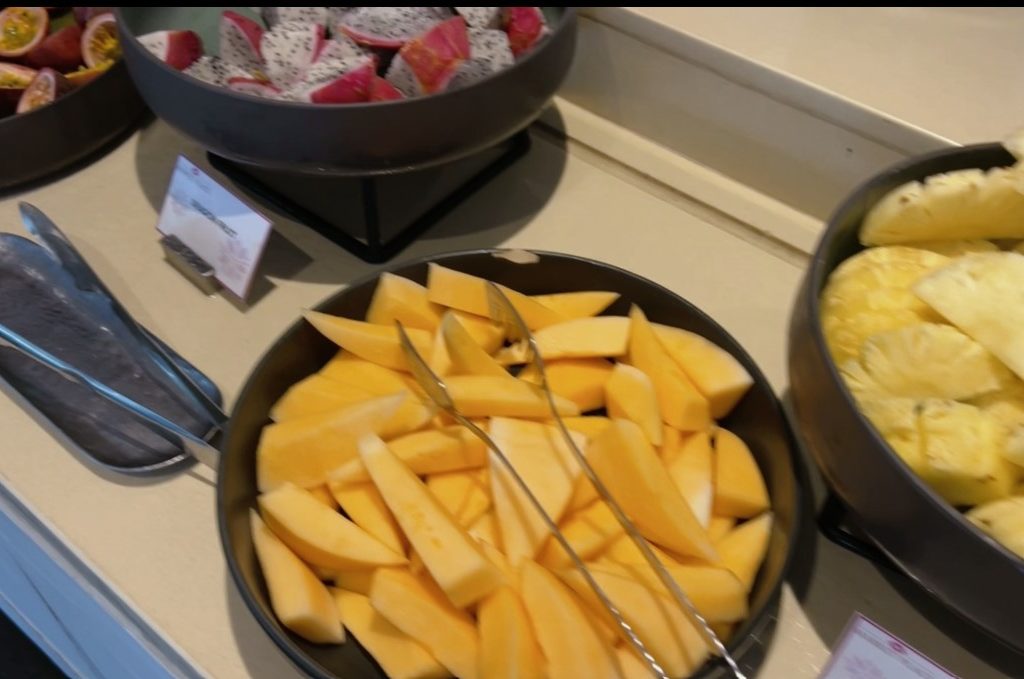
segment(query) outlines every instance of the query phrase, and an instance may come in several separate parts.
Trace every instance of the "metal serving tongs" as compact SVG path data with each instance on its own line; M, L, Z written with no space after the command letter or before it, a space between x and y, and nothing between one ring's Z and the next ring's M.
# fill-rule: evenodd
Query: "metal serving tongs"
M205 438L197 435L107 385L38 346L5 325L0 324L0 347L9 347L32 359L71 381L85 387L114 404L155 433L178 445L187 453L203 464L216 469L219 455L215 442L221 431L221 423L212 424ZM173 370L179 370L172 362Z
M180 368L170 355L168 347L138 323L104 284L66 236L42 211L28 203L20 202L19 210L24 227L61 265L72 278L76 286L83 291L93 293L105 302L127 330L130 338L149 351L153 365L144 365L153 377L163 383L169 392L179 396L183 406L196 417L210 423L211 427L221 428L228 418L220 405L203 390L188 373Z
M531 363L538 376L550 411L566 443L595 489L680 606L694 624L708 646L723 659L736 679L746 679L736 662L706 621L655 555L650 547L598 477L573 439L558 412L547 379L544 362L533 336L518 312L498 286L488 281L487 294L491 318L505 325L510 338L525 343L527 351L527 363ZM613 616L629 642L640 655L657 678L666 679L667 675L649 652L631 627L593 578L581 559L505 456L489 436L458 411L443 382L416 351L402 327L398 324L400 338L413 376L435 404L480 438L498 458L524 492L560 545L566 552L603 604Z

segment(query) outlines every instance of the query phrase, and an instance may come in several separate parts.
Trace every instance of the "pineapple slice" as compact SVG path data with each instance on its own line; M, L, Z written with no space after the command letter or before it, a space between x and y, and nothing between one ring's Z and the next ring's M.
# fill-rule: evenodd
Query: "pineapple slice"
M994 242L987 240L932 240L909 243L906 245L918 249L927 250L951 258L958 257L966 254L984 252L996 252L1000 249Z
M1021 297L1021 291L1024 287L1024 255L1012 251L966 255L919 281L914 287L914 292L944 317L989 350L1019 376L1024 377L1024 346L1020 341L1020 330L1024 325L1024 301Z
M889 192L866 216L860 232L860 241L866 245L880 245L927 240L939 240L1024 237L1024 173L1017 167L1008 168L1000 167L985 171L973 168L930 176L924 182L912 181Z
M971 400L971 404L976 405L999 421L1007 429L1007 441L1002 451L1005 458L1021 467L1024 467L1024 381L1016 379L999 391L989 393Z
M925 470L923 448L919 423L919 402L909 398L877 397L858 398L858 405L862 413L875 427L892 448L911 469L920 475Z
M891 396L918 398L934 397L961 400L998 390L1001 385L1011 381L1012 375L996 358L979 344L952 326L929 323L921 323L872 336L862 347L860 357L864 370L876 386Z
M920 426L924 468L921 473L922 478L950 503L957 506L975 505L1009 496L1016 480L1016 470L1002 455L1001 450L1005 443L1005 431L995 418L974 406L947 400L928 399L920 403Z
M1024 558L1024 496L1016 496L988 503L974 508L967 515L968 519L986 533L1002 544L1011 551Z

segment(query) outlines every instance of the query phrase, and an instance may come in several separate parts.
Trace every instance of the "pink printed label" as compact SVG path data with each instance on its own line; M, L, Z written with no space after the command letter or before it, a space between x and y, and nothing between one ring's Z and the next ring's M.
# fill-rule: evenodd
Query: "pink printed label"
M959 679L954 675L941 667L901 640L895 637L857 612L847 625L829 662L818 679Z

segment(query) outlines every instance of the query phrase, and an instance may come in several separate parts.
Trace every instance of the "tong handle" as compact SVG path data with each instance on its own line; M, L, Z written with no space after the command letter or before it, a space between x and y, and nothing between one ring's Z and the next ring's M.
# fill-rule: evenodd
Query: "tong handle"
M0 324L0 347L9 347L52 370L72 382L82 385L115 405L141 423L168 440L181 446L184 451L202 463L216 469L219 456L217 449L206 440L109 386L47 351L5 325ZM220 430L213 428L210 433L211 437Z

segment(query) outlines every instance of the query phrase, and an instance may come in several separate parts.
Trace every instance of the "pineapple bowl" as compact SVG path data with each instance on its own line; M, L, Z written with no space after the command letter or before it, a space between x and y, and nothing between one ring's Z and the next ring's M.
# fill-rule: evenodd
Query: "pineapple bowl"
M837 210L822 238L794 312L790 340L792 396L799 426L831 487L872 540L908 574L955 609L1016 648L1024 650L1024 636L1017 621L1024 578L1024 230L1024 162L1020 162L1021 138L1009 142L947 151L911 160L868 181Z

